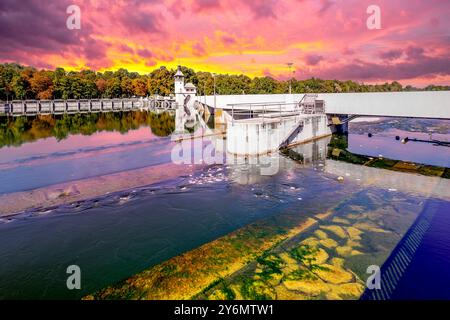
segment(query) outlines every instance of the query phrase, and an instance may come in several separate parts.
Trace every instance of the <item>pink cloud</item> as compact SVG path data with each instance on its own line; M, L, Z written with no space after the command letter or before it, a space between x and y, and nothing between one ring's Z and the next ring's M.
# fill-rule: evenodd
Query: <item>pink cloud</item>
M218 0L193 0L192 5L193 10L199 12L197 11L202 11L207 10L220 8L220 1Z

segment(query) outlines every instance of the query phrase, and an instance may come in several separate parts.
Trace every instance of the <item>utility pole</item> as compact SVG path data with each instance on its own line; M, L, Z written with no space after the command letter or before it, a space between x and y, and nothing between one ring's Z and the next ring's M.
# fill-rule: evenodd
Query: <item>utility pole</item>
M204 103L206 106L206 80L204 83L204 89L203 87L204 91L204 93L203 91L204 95Z
M211 74L213 75L213 80L214 86L213 84L214 92L214 109L216 109L216 75L215 73Z
M291 69L293 65L293 63L291 62L287 62L289 63L286 63L289 69L289 76L290 78L288 79L289 83L289 94L293 93L292 92L291 79Z

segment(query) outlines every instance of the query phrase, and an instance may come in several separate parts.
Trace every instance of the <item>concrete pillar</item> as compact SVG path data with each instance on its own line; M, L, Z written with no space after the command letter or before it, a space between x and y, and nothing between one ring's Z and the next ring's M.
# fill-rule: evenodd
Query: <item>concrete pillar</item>
M348 115L328 115L329 122L331 131L332 133L343 134L348 134L348 122L345 121L348 119Z
M348 134L348 122L341 124L336 126L336 133L341 134Z

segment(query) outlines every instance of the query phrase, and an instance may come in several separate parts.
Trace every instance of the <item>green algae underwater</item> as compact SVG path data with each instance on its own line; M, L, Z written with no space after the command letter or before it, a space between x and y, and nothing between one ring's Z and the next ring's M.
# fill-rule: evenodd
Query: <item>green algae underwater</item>
M338 205L320 214L286 213L256 222L193 250L168 260L117 284L87 296L83 299L182 299L257 300L280 299L292 300L327 299L359 299L364 290L367 277L366 268L371 265L381 265L420 213L424 199L417 199L414 204L409 197L375 189L367 189L354 194L350 197L342 196ZM383 204L389 198L389 205Z

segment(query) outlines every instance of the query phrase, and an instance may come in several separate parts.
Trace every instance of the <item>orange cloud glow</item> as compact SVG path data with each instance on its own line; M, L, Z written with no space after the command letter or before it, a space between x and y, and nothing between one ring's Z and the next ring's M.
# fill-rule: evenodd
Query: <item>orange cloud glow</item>
M180 64L199 70L223 73L243 73L253 77L269 74L278 78L290 77L286 63L293 62L297 78L317 77L345 80L349 79L371 83L396 80L406 84L425 85L430 83L450 84L449 37L450 21L446 18L450 8L449 1L431 0L376 0L381 9L382 30L369 30L366 25L366 10L373 0L273 0L257 1L235 0L192 0L188 1L122 0L112 2L105 0L62 0L55 3L42 0L4 0L0 6L0 36L2 44L0 62L17 62L43 68L63 67L69 70L92 69L100 71L124 68L144 74L163 65L173 69ZM66 7L76 3L81 9L81 30L67 30L66 25Z

